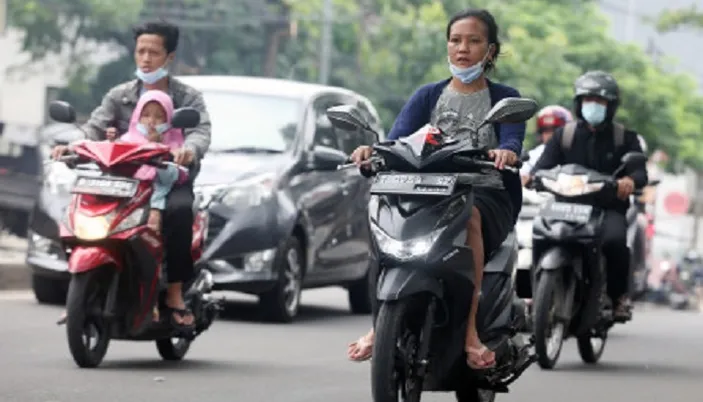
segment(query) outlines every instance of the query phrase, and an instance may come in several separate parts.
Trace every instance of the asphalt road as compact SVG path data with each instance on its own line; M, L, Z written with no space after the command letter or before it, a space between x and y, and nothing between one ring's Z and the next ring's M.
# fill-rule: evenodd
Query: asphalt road
M198 339L184 362L173 364L161 362L152 343L113 342L102 367L96 370L83 370L76 368L68 353L63 328L53 324L61 309L54 307L38 306L26 291L0 292L0 310L3 314L0 326L0 402L123 402L144 401L155 402L230 401L305 402L350 402L369 401L369 365L349 363L345 359L346 343L363 332L369 325L368 317L353 317L348 313L345 293L340 290L332 289L304 293L305 308L299 321L289 326L255 323L252 308L248 305L239 305ZM513 386L512 393L498 396L500 402L528 402L566 400L573 402L613 401L624 402L689 402L703 399L703 314L649 309L637 310L634 322L614 330L601 365L587 367L580 362L573 341L567 344L556 371L544 372L534 366ZM450 394L427 395L422 401L454 401Z

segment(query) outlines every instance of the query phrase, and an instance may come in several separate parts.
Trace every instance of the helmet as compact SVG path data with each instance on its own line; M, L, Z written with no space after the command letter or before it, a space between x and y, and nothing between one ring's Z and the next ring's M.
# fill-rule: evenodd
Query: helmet
M557 105L550 105L541 109L537 114L537 120L536 124L538 133L541 133L545 130L550 129L554 129L565 126L569 122L573 120L572 114L564 107Z
M603 71L588 71L577 79L574 84L575 95L574 98L574 109L577 117L582 119L581 110L581 105L583 97L590 96L600 97L608 101L608 105L606 117L606 121L612 121L620 101L619 94L619 88L617 83L613 76Z

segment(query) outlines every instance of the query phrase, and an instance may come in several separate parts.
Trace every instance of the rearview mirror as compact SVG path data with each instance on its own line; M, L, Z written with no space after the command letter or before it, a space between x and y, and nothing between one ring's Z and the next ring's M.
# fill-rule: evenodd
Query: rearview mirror
M316 145L312 151L312 169L317 170L322 170L326 171L333 170L337 170L338 166L347 162L348 155L341 151L333 148L319 145Z
M69 103L62 101L52 101L49 106L49 116L54 120L58 122L71 124L76 122L76 114L75 110Z
M523 149L521 154L520 159L522 162L526 162L530 160L530 156L528 151L524 149Z
M193 108L187 107L183 107L185 108L180 108L174 111L172 118L171 125L174 128L183 129L196 127L200 122L200 112Z
M644 153L638 152L628 152L622 157L621 162L624 166L633 167L642 166L646 164L648 158Z
M528 120L538 111L538 105L536 101L528 98L523 98L511 97L509 98L505 98L496 103L487 114L482 125L496 123L520 123Z
M367 130L371 130L370 126L368 122L354 105L340 105L327 109L326 114L332 125L337 128L347 131L355 131L359 129Z

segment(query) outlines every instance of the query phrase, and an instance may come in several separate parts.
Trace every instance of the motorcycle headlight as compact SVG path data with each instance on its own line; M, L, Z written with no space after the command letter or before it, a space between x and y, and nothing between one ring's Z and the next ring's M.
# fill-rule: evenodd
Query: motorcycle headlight
M406 261L416 259L427 255L445 227L437 229L426 235L403 241L397 240L391 237L375 224L371 222L371 231L375 238L381 252L401 261Z
M201 197L200 208L204 209L209 207L213 203L220 203L232 207L238 206L245 207L250 207L259 205L266 201L273 196L275 188L275 181L273 175L268 174L264 174L237 183L224 185L210 185L198 186L194 191Z
M70 169L63 163L53 161L49 161L45 166L46 171L44 177L43 184L47 191L53 196L69 194L77 177L76 173Z
M84 215L79 212L75 212L72 221L72 229L75 236L80 239L85 240L101 240L108 236L111 223L114 218L114 213L109 213L105 215L91 216Z
M545 188L557 194L568 197L583 195L599 191L603 188L604 184L603 182L595 183L588 183L588 175L572 175L561 173L559 173L556 180L543 177L541 181Z

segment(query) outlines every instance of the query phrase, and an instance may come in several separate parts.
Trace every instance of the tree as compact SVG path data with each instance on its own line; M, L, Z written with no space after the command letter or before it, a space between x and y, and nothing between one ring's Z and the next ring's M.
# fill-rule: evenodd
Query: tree
M683 27L696 28L698 29L703 28L703 12L699 11L696 5L691 5L690 7L670 10L666 10L658 16L656 23L657 29L661 32L669 32Z

